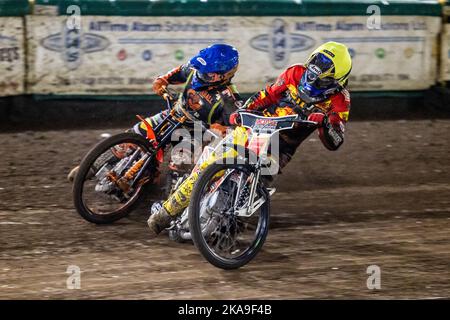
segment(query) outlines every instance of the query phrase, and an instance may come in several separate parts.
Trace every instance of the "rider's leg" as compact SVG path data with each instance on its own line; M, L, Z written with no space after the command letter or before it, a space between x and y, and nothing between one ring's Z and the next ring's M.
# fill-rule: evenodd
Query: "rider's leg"
M159 209L152 213L147 222L150 229L150 238L156 237L163 229L170 227L170 222L183 212L185 208L189 205L190 197L192 193L193 187L199 176L207 166L217 161L219 157L235 156L235 150L230 150L221 155L212 154L207 160L200 164L198 168L189 175L181 184L169 197L162 205Z
M163 111L145 119L150 125L153 129L154 128L163 121L163 120L167 115L168 114L167 110ZM147 128L144 122L140 122L136 124L135 124L131 130L132 131L145 137L147 136Z
M166 210L162 205L162 201L158 201L153 204L151 208L151 213L150 217L147 222L150 229L150 237L153 238L157 236L160 232L169 227L173 217L168 214Z
M157 236L162 230L170 226L170 222L183 212L183 211L189 204L190 198L193 188L193 186L198 178L200 172L193 172L169 197L166 201L164 201L160 208L156 208L156 210L151 210L153 211L148 221L148 225L150 229L151 233L150 235L152 238Z

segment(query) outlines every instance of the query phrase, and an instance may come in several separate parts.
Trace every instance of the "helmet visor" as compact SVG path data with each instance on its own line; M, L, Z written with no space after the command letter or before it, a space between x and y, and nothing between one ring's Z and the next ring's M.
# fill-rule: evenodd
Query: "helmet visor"
M317 53L306 63L306 67L311 70L318 74L319 74L320 77L333 76L335 70L333 61L325 55L321 53Z
M304 83L319 89L328 89L338 85L337 79L334 79L334 65L332 61L328 57L323 54L319 53L311 58L311 60L307 62L305 74L302 80L306 82Z
M338 82L332 77L328 77L320 78L318 74L308 69L305 72L305 74L304 79L306 83L316 88L321 89L326 89L330 88L334 86L338 86Z
M214 73L202 73L198 71L197 70L197 74L198 78L204 82L209 83L214 83L222 81L225 77L225 75L224 74Z

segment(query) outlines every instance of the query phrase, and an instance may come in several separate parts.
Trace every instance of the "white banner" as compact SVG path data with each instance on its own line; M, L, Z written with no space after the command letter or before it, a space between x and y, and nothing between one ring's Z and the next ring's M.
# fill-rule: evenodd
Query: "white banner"
M67 26L63 17L27 16L30 45L29 81L31 93L87 94L149 94L153 78L185 62L200 49L216 42L224 42L234 45L241 53L240 67L234 81L241 92L255 92L274 80L289 65L304 62L312 50L324 42L332 40L343 42L350 48L354 63L350 85L351 90L414 90L425 89L434 84L437 78L437 37L440 27L440 17L410 16L383 16L378 30L367 30L367 17L206 17L125 17L83 16L81 20L81 30L72 29Z
M442 54L441 52L442 60L441 67L442 69L441 74L443 82L444 81L450 81L450 24L446 24L444 30L444 32L442 36Z
M19 17L0 17L0 96L6 96L24 93L25 70L24 47L24 39L23 20Z
M45 5L35 4L34 6L33 15L38 15L53 16L57 16L58 14L58 6L56 5Z

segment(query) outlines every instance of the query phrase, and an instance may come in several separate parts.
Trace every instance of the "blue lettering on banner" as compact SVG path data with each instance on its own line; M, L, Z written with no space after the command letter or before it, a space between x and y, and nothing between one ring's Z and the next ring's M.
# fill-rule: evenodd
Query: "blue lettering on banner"
M308 21L304 22L297 22L295 25L295 30L298 31L319 31L328 32L333 30L333 25L331 24L317 23L314 21Z
M344 21L337 21L335 25L331 24L321 23L314 21L307 21L303 22L295 22L295 31L300 31L304 32L309 31L315 31L328 32L337 30L338 31L350 31L348 32L367 30L366 23L351 23ZM406 31L411 30L427 30L428 28L426 22L422 21L413 21L409 22L382 22L379 30L383 31L392 30L402 30ZM372 30L375 32L378 30Z
M272 26L270 36L270 40L271 46L269 46L269 51L271 58L273 64L275 68L279 69L286 65L289 59L289 55L290 51L286 49L290 47L290 38L288 32L287 33L288 25L281 19L276 19L272 22Z
M63 37L64 43L62 52L63 54L63 58L66 63L66 66L71 70L77 69L81 63L81 30L74 28L68 28L65 25L64 32L64 39Z
M16 37L6 36L0 34L0 62L8 62L10 63L16 61L20 59L20 53L19 51L20 49L18 45L18 41Z
M388 36L384 37L336 37L324 38L324 41L336 41L346 43L389 43L396 42L394 43L407 42L423 42L427 39L425 37L409 36L405 36L391 37Z
M368 27L364 24L360 23L349 23L337 21L335 30L344 31L357 31L366 30L367 28Z
M200 44L209 45L214 43L223 42L226 40L223 38L152 38L134 38L128 37L130 38L119 38L118 41L119 44L141 44L139 45L146 44L184 44L188 45L193 44Z
M228 23L224 21L220 20L210 23L198 24L200 23L176 23L169 21L162 23L145 23L138 21L134 21L130 23L116 23L106 20L102 21L91 21L89 24L89 31L104 32L126 32L130 31L137 32L228 32Z
M125 32L129 31L129 27L128 24L124 23L112 23L109 21L91 21L89 24L89 30L92 31L114 31Z
M147 24L139 22L133 22L131 30L134 31L156 32L158 32L162 31L162 25L160 24Z
M81 30L74 28L68 28L64 21L63 32L51 35L41 40L41 44L45 49L62 53L63 60L69 70L75 70L82 64L82 56L85 52L86 54L105 50L110 45L110 41L106 38L102 36L90 33L82 33Z
M259 35L251 39L250 42L251 47L257 50L269 53L270 59L272 64L275 68L280 69L288 65L290 53L293 52L305 51L311 48L315 45L315 40L305 35L292 33L288 32L288 25L283 19L274 19L270 27L270 33Z
M1 34L0 35L0 43L3 44L8 44L8 45L17 43L17 41L18 41L16 37L6 36L5 36Z
M336 27L335 30L344 31L360 31L367 30L367 28L366 24L362 23L348 23L340 21L336 23ZM409 23L381 23L379 31L396 30L402 30L406 31L410 30L411 27ZM376 29L372 31L376 32L378 30Z

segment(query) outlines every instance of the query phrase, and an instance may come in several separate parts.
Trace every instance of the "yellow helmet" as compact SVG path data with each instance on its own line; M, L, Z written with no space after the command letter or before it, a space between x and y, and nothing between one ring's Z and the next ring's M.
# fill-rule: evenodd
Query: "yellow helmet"
M327 96L336 92L340 88L345 86L352 68L352 61L347 47L343 44L335 42L327 42L312 52L305 64L306 69L301 78L298 87L300 97L307 102L313 102L322 100Z
M331 41L326 43L325 43L312 52L305 65L306 67L320 54L324 55L332 61L333 67L327 70L323 70L319 78L323 79L323 78L331 76L343 87L350 74L352 67L352 60L349 52L347 46L341 43Z

